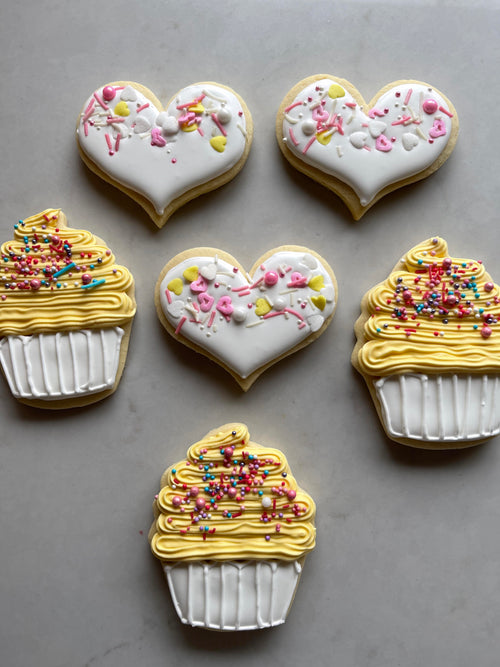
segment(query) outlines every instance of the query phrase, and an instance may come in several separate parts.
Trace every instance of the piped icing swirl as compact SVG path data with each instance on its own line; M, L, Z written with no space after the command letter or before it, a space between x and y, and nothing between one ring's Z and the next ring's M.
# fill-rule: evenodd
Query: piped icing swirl
M250 443L248 429L244 424L228 424L212 431L189 448L186 460L171 466L162 477L162 488L156 499L154 507L157 519L150 532L151 549L161 561L218 560L253 560L264 559L297 560L315 547L315 504L311 497L298 487L282 451Z
M500 368L500 288L492 280L480 261L449 257L447 244L443 239L435 237L417 245L407 253L386 280L373 288L365 296L362 303L364 326L356 328L363 338L363 344L355 349L354 363L362 373L374 376L384 376L409 372L439 373L448 372L498 372Z
M14 230L14 239L3 244L1 248L2 264L0 268L0 336L76 330L84 328L101 328L105 326L122 326L131 321L135 313L135 302L133 298L133 278L125 267L115 264L115 259L110 249L98 238L88 231L66 227L66 217L60 209L48 209L16 224Z

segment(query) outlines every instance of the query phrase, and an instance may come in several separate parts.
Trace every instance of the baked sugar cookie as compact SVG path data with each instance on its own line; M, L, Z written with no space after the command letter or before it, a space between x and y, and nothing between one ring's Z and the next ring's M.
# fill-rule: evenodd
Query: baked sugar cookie
M126 357L132 321L136 310L133 278L125 267L117 265L111 251L103 241L88 231L67 227L65 214L59 209L49 209L15 224L14 238L1 246L2 264L0 278L0 363L13 395L23 403L48 409L67 408L95 402L114 392L121 376Z
M235 258L222 250L211 248L194 248L179 254L169 261L161 273L155 289L155 302L159 318L169 333L176 339L220 364L234 377L245 391L252 385L262 372L281 359L307 345L323 333L333 317L337 302L337 284L333 271L323 258L310 249L298 246L282 246L268 252L256 262L248 275Z
M458 116L451 102L435 88L419 81L403 80L388 84L367 104L351 82L327 75L315 75L302 80L289 91L281 103L276 120L276 137L284 156L293 166L334 192L346 203L355 220L359 218L382 197L396 189L424 178L441 167L453 150L458 134Z
M99 176L129 195L143 207L158 227L162 227L175 210L197 196L217 188L232 179L242 169L250 150L253 129L251 116L243 100L231 88L212 82L204 82L191 85L179 91L164 108L161 103L149 89L135 82L121 81L107 84L94 91L86 101L78 119L76 133L80 155L87 166Z
M192 626L221 631L240 631L267 628L284 623L294 597L306 556L315 546L315 504L311 497L297 485L283 453L276 449L261 446L251 442L247 427L239 423L230 423L215 429L189 448L186 459L168 468L161 479L161 489L154 502L155 521L150 530L149 537L153 553L162 563L176 611L182 622Z
M446 241L436 236L412 248L398 263L387 279L370 290L362 299L362 313L355 326L357 341L351 361L365 379L387 434L393 440L417 447L437 449L469 447L500 433L500 287L493 282L481 261L450 257Z

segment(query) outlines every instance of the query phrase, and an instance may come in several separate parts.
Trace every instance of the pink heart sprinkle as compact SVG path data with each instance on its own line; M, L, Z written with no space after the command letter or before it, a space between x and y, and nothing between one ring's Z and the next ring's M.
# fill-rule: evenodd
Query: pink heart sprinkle
M191 291L195 293L199 293L206 292L207 288L207 284L205 280L201 276L195 281L191 282L190 287Z
M437 137L446 135L446 126L442 119L435 119L433 126L429 131L429 135L433 138L437 138Z
M383 152L388 152L392 150L392 143L389 141L387 137L382 134L377 137L376 142L376 149Z
M161 136L161 129L156 127L151 130L151 145L156 146L162 147L166 145L166 143L165 139Z
M305 287L308 279L299 272L293 272L290 277L290 282L287 283L287 287Z
M228 296L222 296L217 303L216 308L219 312L225 316L230 316L234 310L232 304L231 298Z
M209 312L214 302L214 298L210 294L206 292L201 292L203 293L198 294L197 300L200 305L201 312Z

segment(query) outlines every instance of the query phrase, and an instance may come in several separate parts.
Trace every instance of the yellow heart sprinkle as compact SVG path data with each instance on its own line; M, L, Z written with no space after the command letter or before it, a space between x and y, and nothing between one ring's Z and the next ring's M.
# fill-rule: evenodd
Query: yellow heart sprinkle
M188 268L183 272L183 276L188 283L190 283L196 281L198 277L198 267L196 266L192 266Z
M311 301L316 307L322 311L324 310L326 303L326 298L322 295L317 295L319 296L315 296L311 297Z
M329 131L323 131L325 132L318 133L316 134L316 138L320 144L325 145L326 145L330 142L333 135L333 132Z
M180 126L181 130L185 132L190 132L194 131L198 129L198 124L196 123L189 125L186 123L181 123Z
M124 117L129 116L130 112L127 105L125 101L120 101L116 106L114 110L114 113L118 116Z
M333 99L338 98L345 96L345 92L343 88L338 84L335 83L330 86L328 93L329 97Z
M256 302L255 314L258 316L266 315L272 309L270 305L265 299L261 298L259 298Z
M189 107L188 106L188 111L196 113L203 113L205 109L205 107L200 103L198 103Z
M309 286L312 290L320 292L319 291L323 288L324 288L324 279L322 275L318 275L313 277L312 277L308 283L308 288Z
M210 140L210 144L216 151L221 153L224 152L227 141L226 137L225 137L221 135L219 136L214 137Z
M168 283L167 288L171 291L178 296L182 293L183 289L183 283L181 279L179 278L174 278Z

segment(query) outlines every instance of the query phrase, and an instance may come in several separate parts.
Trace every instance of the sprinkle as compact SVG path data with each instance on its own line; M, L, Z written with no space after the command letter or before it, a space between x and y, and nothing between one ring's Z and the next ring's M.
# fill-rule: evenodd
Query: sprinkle
M298 101L296 102L295 102L284 109L284 112L287 113L294 108L298 106L302 106L302 102Z
M445 113L448 117L452 118L453 116L453 114L447 110L447 109L442 106L439 106L439 110L443 113Z
M302 151L302 154L305 154L316 139L316 136L313 136L308 142Z
M226 137L227 136L227 132L226 131L221 124L217 117L215 113L212 113L211 116L212 119L214 123L215 123L222 134L222 135Z
M67 265L57 272L53 274L52 278L57 278L65 273L69 271L77 265L73 262Z
M86 289L96 287L100 285L105 283L107 281L103 278L101 279L92 281L92 282L86 285L81 285L81 289Z

